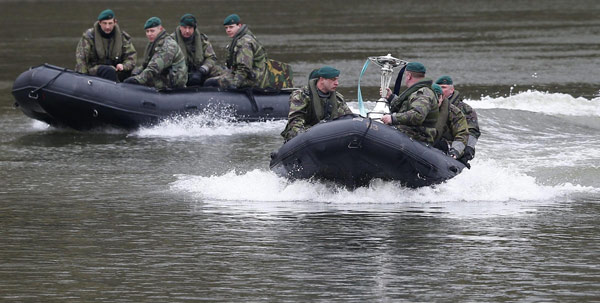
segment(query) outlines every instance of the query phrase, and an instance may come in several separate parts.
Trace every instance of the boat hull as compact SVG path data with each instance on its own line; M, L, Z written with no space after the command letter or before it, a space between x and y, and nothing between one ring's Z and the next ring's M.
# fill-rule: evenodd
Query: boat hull
M393 127L380 123L368 118L353 116L346 116L333 121L319 123L287 142L276 152L272 154L270 167L277 175L293 179L308 179L313 178L332 181L351 188L368 185L372 179L395 180L405 186L416 188L441 183L459 174L466 167L462 163L446 155L439 150L410 138Z
M154 124L164 119L178 115L186 115L204 113L214 114L222 118L230 118L240 121L257 121L286 119L289 111L289 91L277 92L256 92L245 90L224 90L217 88L196 87L166 91L157 91L153 88L125 83L117 83L104 79L74 72L70 70L45 64L26 70L14 81L12 93L16 101L15 105L22 110L25 115L58 127L67 127L79 130L87 130L102 127L113 127L131 129Z

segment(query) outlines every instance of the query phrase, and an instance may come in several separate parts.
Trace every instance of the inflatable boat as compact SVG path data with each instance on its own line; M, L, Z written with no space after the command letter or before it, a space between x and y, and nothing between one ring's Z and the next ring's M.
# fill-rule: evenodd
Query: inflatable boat
M456 176L465 168L464 164L448 156L441 151L421 142L415 141L395 128L361 116L349 115L332 121L319 123L285 143L279 150L271 154L270 168L279 176L294 179L316 179L332 181L350 188L365 186L373 179L394 180L398 181L404 186L415 188L437 184Z
M286 119L289 111L289 95L292 90L273 92L246 90L225 90L217 88L194 87L176 90L158 91L151 87L115 82L89 75L77 73L71 70L46 64L24 71L14 82L12 93L16 101L15 106L21 109L25 115L57 127L67 127L79 130L86 130L105 127L113 127L131 129L154 124L163 119L178 115L206 113L229 117L237 121L257 121Z

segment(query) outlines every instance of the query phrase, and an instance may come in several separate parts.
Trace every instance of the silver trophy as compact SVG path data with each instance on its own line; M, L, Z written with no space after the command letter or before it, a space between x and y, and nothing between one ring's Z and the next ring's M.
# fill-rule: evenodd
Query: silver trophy
M374 63L381 67L381 92L380 90L381 97L376 101L376 105L371 111L367 113L367 117L380 121L383 115L389 113L389 107L388 103L386 99L386 91L390 84L394 68L408 64L408 62L391 56L391 53L386 56L382 56L368 57L369 60Z

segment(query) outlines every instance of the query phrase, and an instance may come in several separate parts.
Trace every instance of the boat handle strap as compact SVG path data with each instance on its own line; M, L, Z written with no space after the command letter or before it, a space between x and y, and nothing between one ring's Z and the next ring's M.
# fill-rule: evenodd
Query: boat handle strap
M47 86L53 82L68 69L64 68L62 69L61 69L59 73L54 77L46 83L43 85L31 91L29 95L31 96L32 95L37 93L38 91Z
M245 90L246 96L247 96L251 104L252 108L254 112L258 112L259 111L258 106L254 97L253 91L252 88L248 88L246 89Z

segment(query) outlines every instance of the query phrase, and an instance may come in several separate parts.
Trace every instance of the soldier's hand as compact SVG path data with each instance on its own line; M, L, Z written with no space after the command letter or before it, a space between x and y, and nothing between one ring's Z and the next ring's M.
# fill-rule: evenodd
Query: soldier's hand
M392 93L391 89L390 88L386 88L386 90L385 95L384 94L381 88L380 89L380 95L385 97L387 100Z
M450 151L449 149L448 153L452 158L457 159L459 158L460 154L456 149L452 148L450 148Z
M392 119L390 115L383 115L381 119L383 123L387 125L391 125L392 121Z
M115 71L122 71L124 68L123 64L117 64L115 69L117 70Z
M202 66L197 70L203 75L201 76L206 76L208 73L208 69L206 67Z
M136 78L134 77L130 77L126 78L123 82L123 83L134 84L140 84Z
M463 158L467 161L469 161L473 159L474 157L475 151L471 146L467 146L464 151L464 153Z

